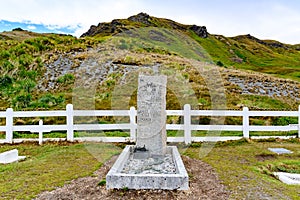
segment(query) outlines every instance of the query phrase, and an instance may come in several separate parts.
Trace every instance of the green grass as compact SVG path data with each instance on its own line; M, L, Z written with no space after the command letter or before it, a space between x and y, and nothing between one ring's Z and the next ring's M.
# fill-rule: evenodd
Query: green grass
M65 52L75 52L89 47L93 47L105 41L108 46L112 45L122 50L128 50L131 52L139 54L139 58L128 54L121 59L124 64L150 65L154 64L149 54L156 54L176 56L199 60L210 63L218 63L224 67L233 67L239 69L247 69L259 72L272 74L277 76L299 80L299 57L300 53L291 46L289 50L273 48L265 45L260 44L246 37L227 38L222 36L217 36L211 35L207 38L200 38L192 31L185 32L185 31L172 30L164 20L157 19L158 27L145 27L138 23L133 23L126 20L122 20L130 27L138 26L144 28L131 30L131 34L127 35L123 33L117 35L117 37L102 37L98 36L92 37L76 38L71 36L51 34L37 34L29 32L1 33L10 36L0 40L0 71L2 75L0 78L0 96L1 94L0 106L1 110L11 106L16 110L58 109L63 107L72 100L71 87L75 80L72 74L67 74L58 78L57 82L60 88L59 95L56 91L44 92L46 93L36 92L35 88L44 77L42 76L45 71L45 63L54 61L58 54ZM292 106L287 105L283 100L271 100L266 97L239 95L234 95L230 94L227 98L228 105L233 107L238 104L243 104L251 107L273 109L288 109ZM201 81L195 81L201 79L200 75L192 72L190 67L175 62L165 70L165 74L172 71L182 75L188 80L193 82L193 89L200 103L205 109L209 109L210 104L209 97L206 92L199 89L201 85L206 85ZM118 81L119 77L110 77L103 82L105 83L98 95L106 97L100 101L105 105L101 106L107 108L113 90ZM233 56L243 60L240 64L232 60ZM174 102L168 102L168 106L178 105ZM84 54L80 59L86 59L88 54ZM234 100L231 96L237 96ZM160 64L161 60L155 62Z
M230 199L262 199L259 195L267 196L272 199L298 199L300 194L298 186L291 186L283 184L272 175L272 172L278 171L282 171L294 173L300 173L300 151L299 147L300 143L299 139L283 140L243 140L212 143L194 143L189 146L177 144L181 154L189 156L193 158L200 159L209 164L215 169L222 182L231 192ZM26 143L15 145L0 145L0 152L16 148L19 150L19 154L27 156L26 160L21 162L4 165L0 165L0 199L31 199L41 192L47 190L52 190L76 178L91 175L104 162L112 156L121 152L121 147L126 144L118 145L99 143L89 143L85 144L77 143L47 143L42 146L31 143ZM266 150L270 147L279 147L286 148L294 152L294 154L278 155ZM208 155L204 155L205 149L211 147L207 144L214 145ZM106 182L103 178L97 185L102 185Z
M75 138L78 137L129 137L130 135L130 133L129 132L117 131L98 131L80 132L76 132L78 131L74 132L74 136ZM14 139L21 138L35 138L35 139L39 138L39 134L37 133L33 133L27 132L29 133L19 132L15 132L13 133L13 137ZM43 133L43 138L66 138L67 136L66 132L47 132ZM5 133L0 133L0 139L5 139Z
M244 140L229 142L221 142L216 144L206 157L203 153L207 147L200 143L195 143L191 145L191 148L183 149L182 153L191 157L205 161L213 167L217 172L221 180L227 187L231 191L231 195L229 199L259 199L263 198L256 193L267 196L272 199L298 199L300 195L299 186L290 186L281 182L271 175L273 171L284 171L296 173L299 173L299 164L300 151L299 146L300 144L299 139L293 139L288 141L283 141L269 140L273 142L253 141ZM285 155L277 155L267 150L270 147L279 147L286 148L294 152L293 154Z
M0 92L1 98L0 103L0 107L12 107L18 110L55 107L64 103L64 99L61 95L59 101L54 102L49 102L49 97L54 98L56 97L51 92L47 92L44 94L41 92L36 92L35 87L39 82L44 79L43 75L46 70L44 64L55 57L50 55L82 50L95 46L103 41L103 38L89 38L79 39L69 35L47 34L39 34L26 31L0 32L0 73L2 74L0 77ZM59 77L57 81L63 87L74 82L74 75L70 74L66 74L66 75ZM48 99L44 99L46 95Z
M23 155L27 156L26 160L21 162L4 165L0 165L0 199L31 199L36 195L46 190L53 190L56 186L61 186L73 179L90 175L97 169L108 159L115 154L120 153L120 148L110 144L73 144L67 143L53 144L47 143L42 146L38 146L37 144L27 143L28 144L10 145L1 145L0 150L1 152L15 148L19 150L19 155Z
M195 59L196 60L210 62L211 60L210 56L207 53L199 44L185 34L181 32L175 30L163 28L151 27L145 27L143 28L135 29L131 31L132 33L127 35L126 32L118 35L112 38L112 42L121 49L127 49L132 51L143 52L149 52L161 54L178 55L183 57ZM131 63L130 61L126 63ZM134 33L134 36L131 35Z
M90 131L86 132L74 132L74 137L126 137L130 137L130 133L129 132L119 131ZM240 131L222 131L218 132L214 131L192 131L192 137L206 137L221 136L219 137L226 136L237 136L242 137L244 132ZM282 131L269 131L265 132L260 131L256 132L250 132L250 137L253 136L297 136L299 132L295 131L291 131L287 132ZM39 138L39 134L37 133L24 133L14 132L13 138L15 139L20 138L35 138L35 139ZM66 138L66 132L46 132L48 133L43 133L43 138ZM170 137L184 137L184 131L178 130L180 131L174 130L167 130L167 136ZM5 133L0 133L0 139L5 139Z
M202 38L198 37L194 32L189 32L190 36L198 42L203 48L212 58L215 63L222 63L225 67L229 66L233 66L234 68L250 70L264 73L271 74L278 77L292 79L299 81L299 67L300 69L299 61L299 57L300 53L295 47L290 45L285 45L290 49L278 48L271 47L267 45L262 44L246 36L240 36L231 38L227 38L223 36L217 36L211 35L207 38ZM237 58L240 60L237 61L233 58Z
M192 131L192 136L195 137L203 137L218 136L222 137L223 136L237 136L241 137L243 136L243 132L241 131L222 131L218 132L210 131ZM264 132L261 131L257 132L250 132L250 137L253 136L294 136L298 135L298 132L296 131L284 132L276 131L272 131Z

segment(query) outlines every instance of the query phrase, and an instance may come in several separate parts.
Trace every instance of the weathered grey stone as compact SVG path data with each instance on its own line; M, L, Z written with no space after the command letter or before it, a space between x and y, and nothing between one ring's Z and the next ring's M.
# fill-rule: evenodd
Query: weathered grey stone
M148 189L185 190L189 189L188 180L188 176L176 146L166 146L166 111L166 88L167 76L140 76L139 79L138 95L137 126L137 146L127 145L115 163L106 176L106 185L107 189L119 188L138 189Z
M149 151L151 155L164 155L166 152L166 113L166 90L167 76L139 76L138 88L137 105L138 106L137 113L137 136L136 147L144 147Z
M133 158L136 159L148 159L150 156L149 151L144 152L142 151L138 151L133 153Z
M188 175L176 146L168 146L167 151L171 153L176 169L175 173L169 174L133 174L123 173L124 166L134 148L134 145L127 145L111 169L108 173L106 177L106 185L107 189L111 189L115 188L120 189L124 188L133 189L153 189L176 190L174 189L181 190L189 190L188 179Z

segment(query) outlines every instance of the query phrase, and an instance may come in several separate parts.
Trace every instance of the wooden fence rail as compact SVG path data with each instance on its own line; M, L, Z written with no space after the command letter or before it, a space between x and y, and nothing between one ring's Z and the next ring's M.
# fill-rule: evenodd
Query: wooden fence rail
M11 108L9 108L4 112L0 112L0 118L5 118L6 124L5 126L0 126L0 132L5 132L6 134L5 140L0 140L0 143L12 143L17 141L13 139L13 131L27 131L39 133L39 142L42 143L43 139L42 133L46 132L57 131L67 131L67 136L66 137L67 141L72 141L76 140L83 141L125 142L130 141L134 142L136 138L136 118L137 112L135 108L131 106L130 110L74 110L72 104L67 104L66 110L54 111L15 111ZM184 137L167 137L168 142L185 142L187 145L194 141L221 141L241 139L243 137L231 136L233 137L218 136L196 137L192 137L192 131L198 130L209 131L215 131L219 132L224 131L242 131L244 139L250 137L250 132L259 131L298 131L297 137L300 138L300 105L298 111L251 111L245 106L242 111L228 110L191 110L191 105L185 105L183 110L166 110L167 116L183 116L183 124L166 124L166 130L180 130L184 131ZM249 125L249 117L261 117L263 116L286 117L298 117L298 124L292 124L284 126L265 126ZM201 116L222 117L229 116L242 117L242 125L225 125L219 124L206 125L192 124L191 116ZM74 124L74 117L86 117L88 116L92 117L101 116L122 116L129 117L130 121L129 123L112 124ZM117 130L117 129L130 131L130 138L120 137L96 137L74 138L74 131L105 130ZM43 125L43 121L41 119L38 125L14 125L14 118L22 118L25 117L66 117L66 124L60 125ZM278 136L267 136L270 137L280 137ZM253 136L251 138L258 138ZM261 136L260 138L266 138Z

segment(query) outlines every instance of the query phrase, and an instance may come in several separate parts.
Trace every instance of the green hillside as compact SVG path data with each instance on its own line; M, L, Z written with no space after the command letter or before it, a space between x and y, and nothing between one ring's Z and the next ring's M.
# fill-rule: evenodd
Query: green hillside
M44 78L43 76L46 69L45 63L53 61L56 56L68 52L82 51L82 50L92 46L99 42L99 40L92 40L78 39L72 36L53 34L39 34L23 30L16 30L14 31L0 33L0 89L1 87L0 96L0 107L2 110L10 107L17 109L30 109L49 108L48 104L54 105L58 105L64 102L64 94L54 94L56 91L49 91L48 93L44 93L36 89L38 83ZM66 80L56 80L63 82Z
M238 69L244 69L271 74L279 77L288 78L299 81L300 55L300 45L294 45L284 44L277 41L267 40L261 40L250 35L251 34L229 38L219 35L213 35L208 33L205 26L189 25L183 25L168 19L158 18L150 16L144 13L140 13L127 19L120 19L114 20L110 23L99 23L98 26L93 26L85 33L81 36L101 36L114 35L135 28L142 28L149 27L162 28L174 30L189 36L199 43L209 54L215 63L220 65L229 67L231 66Z
M85 93L76 93L84 85L95 83L93 97L90 103L97 109L114 109L114 98L119 95L118 101L127 108L131 105L135 105L135 93L134 89L127 94L122 89L122 81L127 83L137 77L133 69L137 69L146 71L157 66L160 73L168 75L170 87L167 98L168 104L168 109L180 109L184 103L190 103L201 109L213 109L218 103L213 99L224 99L224 106L229 109L239 109L243 106L247 106L251 109L297 109L300 99L299 95L300 65L300 45L290 45L268 40L260 40L250 35L246 35L229 38L219 35L214 35L207 32L206 27L194 25L183 25L171 20L153 17L144 13L140 13L127 19L120 19L107 23L101 23L92 27L78 39L70 35L50 34L39 34L18 29L13 31L0 33L0 111L12 106L15 110L59 109L64 108L67 103L73 103L79 99L92 97ZM127 75L128 71L132 73L132 77ZM197 68L195 62L202 66Z
M211 35L205 39L200 38L192 34L192 37L202 45L213 58L216 63L219 61L226 66L233 66L234 68L251 70L259 72L271 74L275 76L292 79L299 81L300 76L300 52L299 45L288 45L280 43L276 41L262 41L250 35L246 35L229 38L217 35Z

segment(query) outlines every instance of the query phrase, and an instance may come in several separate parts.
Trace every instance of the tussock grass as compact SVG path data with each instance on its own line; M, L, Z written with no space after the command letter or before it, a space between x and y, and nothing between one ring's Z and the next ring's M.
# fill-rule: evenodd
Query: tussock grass
M272 172L277 171L284 171L294 173L299 173L300 142L299 139L285 140L275 140L269 141L265 140L260 142L252 140L247 140L243 139L238 141L218 142L207 156L202 155L200 149L207 147L200 143L191 144L191 148L184 149L183 155L184 154L194 158L200 159L210 164L218 173L221 179L231 192L230 199L260 199L264 198L277 199L298 199L300 194L299 191L299 186L290 186L283 183L278 180L273 176ZM278 155L268 151L268 147L280 147L288 149L294 152L293 154L283 155Z
M27 156L26 160L21 162L4 165L0 165L0 199L31 199L38 194L46 190L52 190L56 187L61 186L73 179L90 175L97 169L108 159L113 155L120 152L121 149L111 144L101 144L63 143L47 143L42 146L32 143L23 143L25 144L13 145L0 145L1 152L15 148L19 150L19 155L23 155Z

